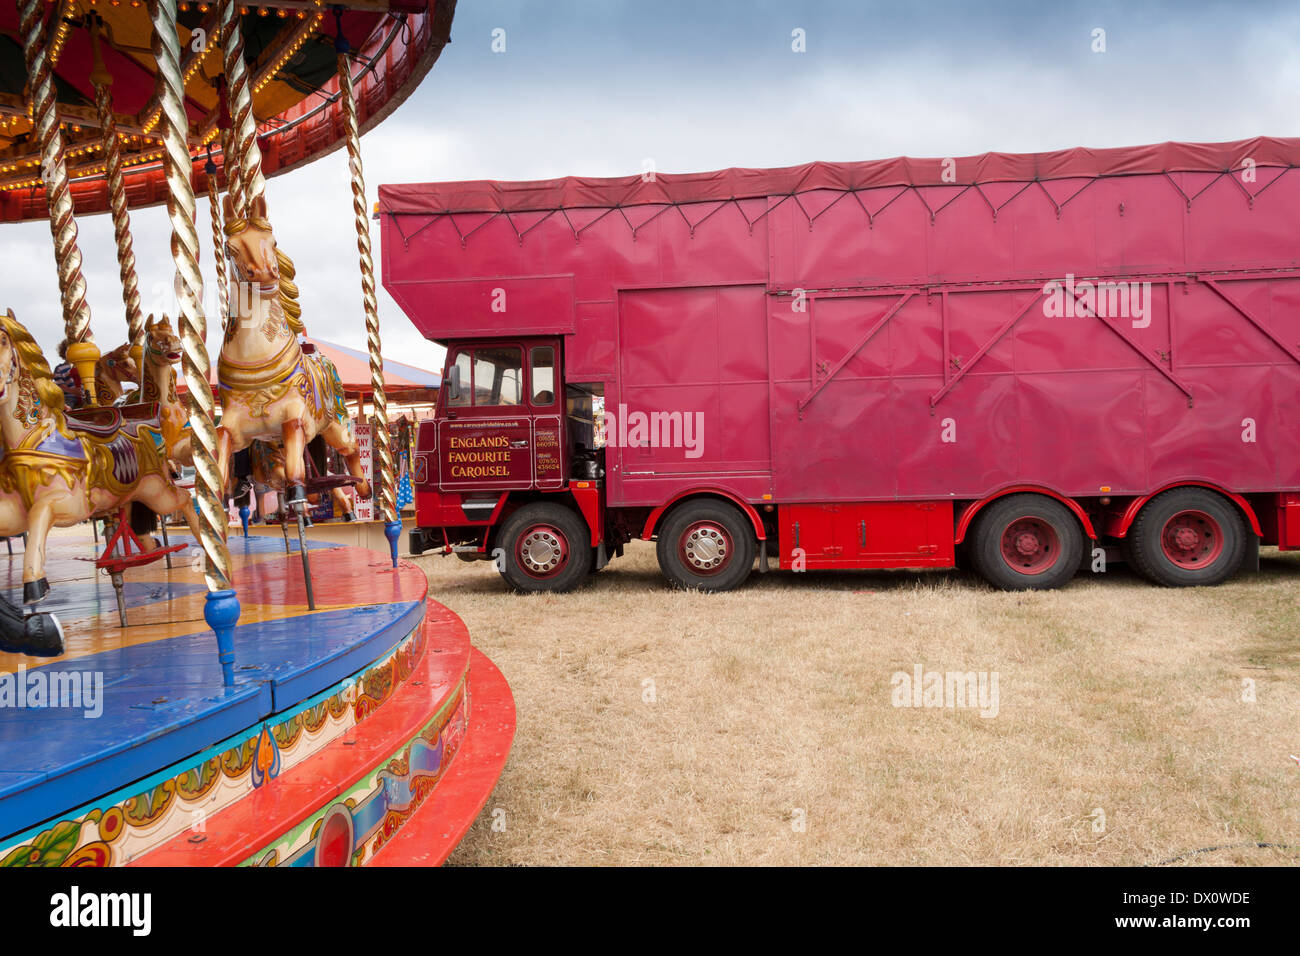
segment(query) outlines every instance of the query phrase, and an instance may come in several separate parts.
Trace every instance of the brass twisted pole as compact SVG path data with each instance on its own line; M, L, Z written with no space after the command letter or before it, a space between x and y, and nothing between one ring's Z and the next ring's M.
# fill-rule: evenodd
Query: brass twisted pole
M221 0L220 17L222 33L224 69L233 128L231 138L234 149L232 153L228 153L227 176L230 183L229 168L237 162L240 167L238 192L231 192L237 218L246 218L250 208L257 199L264 196L265 182L261 167L261 155L257 140L257 122L253 111L251 82L244 58L244 42L238 16L238 7L234 0Z
M223 328L228 320L229 314L228 274L225 255L225 238L221 207L219 201L217 178L217 168L209 153L205 167L205 171L214 247L214 267L216 272L219 315Z
M90 309L86 297L86 285L66 162L64 140L60 129L52 69L48 58L47 33L44 27L44 0L16 0L33 108L32 116L41 150L41 167L53 238L68 349L66 358L76 366L89 400L95 402L94 365L99 355L90 330Z
M171 248L175 262L179 312L178 325L183 348L183 371L188 392L198 518L201 542L205 555L205 577L210 593L230 588L231 562L225 539L227 515L224 505L224 481L217 468L217 439L213 422L215 405L209 382L210 363L206 348L207 325L201 299L202 279L198 264L198 236L195 224L196 202L191 178L192 162L187 141L188 123L183 102L184 93L176 18L176 0L149 0L149 13L153 28L153 54L156 64L160 106L160 127L164 145L164 167L169 193L167 209L172 231Z
M227 190L238 217L241 209L246 211L247 205L245 199L237 153L235 147L233 129L227 129L222 132L222 142L223 164L227 179Z
M97 21L91 32L93 51L93 69L90 77L94 86L96 106L100 122L102 147L104 154L110 205L123 298L130 342L135 347L143 347L144 318L142 312L137 269L125 191L121 153L111 95L112 76L103 63L100 47L100 31Z
M247 209L238 155L235 145L235 137L232 120L230 116L230 87L223 76L218 79L220 106L222 117L219 121L223 167L226 179L226 190L231 201L237 217L245 213ZM225 35L223 31L223 45Z
M352 201L359 254L375 422L372 443L378 468L376 501L380 515L385 522L397 521L396 498L394 484L394 468L387 423L387 409L373 261L354 90L347 53L347 42L340 31L336 44L337 63L351 177Z

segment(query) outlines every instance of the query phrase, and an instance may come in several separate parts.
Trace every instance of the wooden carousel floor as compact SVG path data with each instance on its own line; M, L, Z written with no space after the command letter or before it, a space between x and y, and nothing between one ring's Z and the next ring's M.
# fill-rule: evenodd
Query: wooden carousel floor
M394 571L384 555L320 542L309 545L318 610L309 612L297 546L287 555L280 538L240 537L236 531L229 539L242 614L235 635L236 686L224 687L214 637L203 621L205 582L183 551L170 571L163 562L126 572L127 628L119 628L115 593L109 578L94 569L96 546L89 535L51 535L47 567L52 592L40 607L57 615L63 625L67 652L60 658L38 659L0 653L0 838L139 779L305 700L357 672L412 632L423 616L427 585L423 572L407 564ZM76 706L37 706L28 689L41 685L53 699L52 688L70 681L83 688L102 687L92 703L85 698ZM21 542L16 542L6 581L10 601L21 601L22 565ZM172 542L194 543L187 536L173 535Z

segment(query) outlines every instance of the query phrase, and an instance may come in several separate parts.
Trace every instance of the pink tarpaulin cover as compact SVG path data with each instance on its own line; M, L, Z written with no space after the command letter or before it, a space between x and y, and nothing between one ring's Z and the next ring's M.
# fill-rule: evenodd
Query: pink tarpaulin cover
M1242 169L1250 161L1263 168L1300 166L1300 138L1259 137L1235 142L1210 144L1169 143L1105 149L1078 148L1033 154L989 153L952 160L900 158L849 163L817 162L777 169L733 168L709 172L681 174L657 173L651 181L638 174L616 178L569 177L537 181L472 181L379 186L380 211L398 214L543 211L556 209L703 202L781 195L821 189L843 190L895 186L935 186L1130 175L1183 171L1214 172Z

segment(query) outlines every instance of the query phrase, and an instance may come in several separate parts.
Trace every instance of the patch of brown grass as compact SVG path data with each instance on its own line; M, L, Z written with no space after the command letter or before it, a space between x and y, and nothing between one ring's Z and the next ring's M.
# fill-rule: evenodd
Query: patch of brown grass
M1159 590L1117 568L1051 593L1002 593L958 572L864 572L755 575L741 591L718 595L670 592L659 576L652 547L638 543L573 595L508 594L490 564L470 565L434 556L415 559L428 572L432 596L463 616L477 645L503 669L517 700L518 729L511 757L484 814L452 857L452 864L1139 864L1166 860L1205 847L1261 842L1300 844L1300 726L1300 556L1267 551L1263 570L1214 589ZM1000 712L989 720L975 710L894 708L891 675L920 663L928 671L997 671ZM1181 863L1296 863L1300 852L1237 848L1187 856ZM504 833L491 830L493 808L506 810ZM1255 703L1241 699L1246 678L1255 681Z

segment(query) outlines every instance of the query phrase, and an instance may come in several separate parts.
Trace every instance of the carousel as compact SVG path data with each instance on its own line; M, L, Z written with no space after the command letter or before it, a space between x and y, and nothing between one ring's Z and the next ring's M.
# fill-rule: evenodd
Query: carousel
M18 0L0 11L0 221L48 220L62 306L62 341L37 342L16 302L0 318L0 535L8 541L9 586L0 604L0 866L236 865L402 865L442 862L473 823L501 772L514 732L510 689L452 612L429 599L424 572L397 556L400 531L360 137L397 107L428 74L449 37L455 3L448 0L290 0L262 5L141 0ZM374 468L365 467L336 366L308 341L297 285L312 280L276 242L274 195L266 181L338 148L347 149L353 218L360 290L357 329L369 359ZM77 226L80 216L111 215L128 341L103 348L95 339ZM309 503L346 487L372 502L389 544L387 553L314 541L306 532ZM278 490L297 540L250 536L229 525L230 496L251 481ZM148 312L142 303L136 257L164 256L176 279L169 312ZM147 250L132 243L131 211L165 204L171 234L169 247ZM211 229L216 255L205 278L199 259L199 229ZM222 329L215 364L206 347L210 320ZM180 516L188 534L167 531L167 515ZM186 468L195 472L193 494L179 482ZM324 448L343 466L331 474Z

